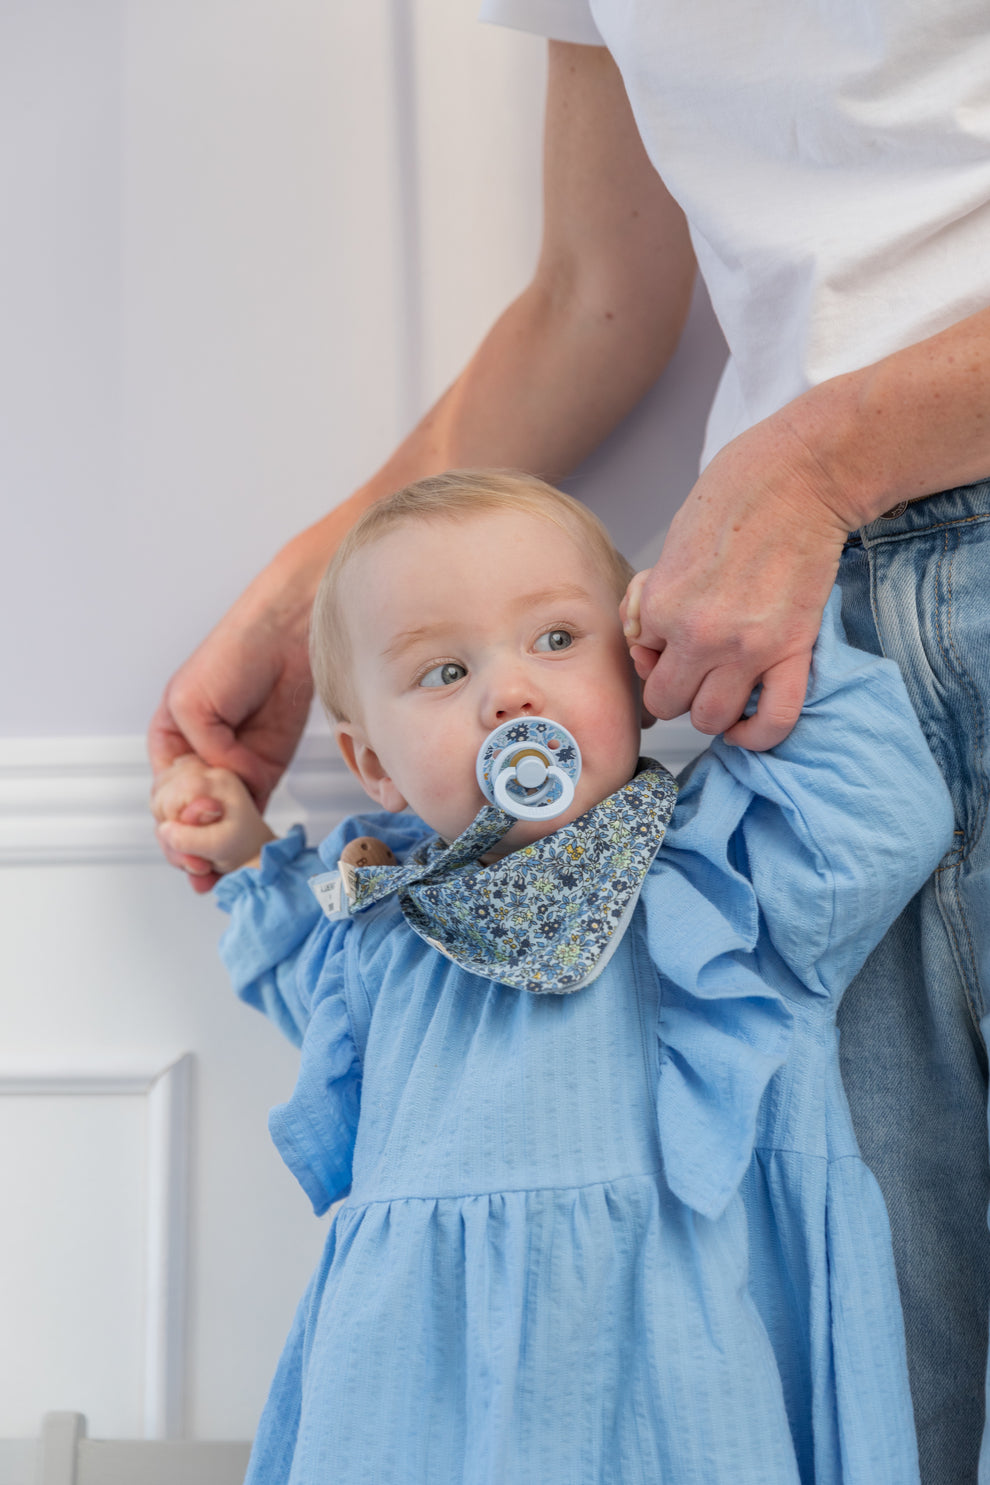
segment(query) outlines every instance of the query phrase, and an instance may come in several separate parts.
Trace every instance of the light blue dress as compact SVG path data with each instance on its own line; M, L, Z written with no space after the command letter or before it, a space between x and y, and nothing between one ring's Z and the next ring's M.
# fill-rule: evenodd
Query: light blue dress
M273 1138L319 1213L347 1192L278 1367L247 1475L257 1485L811 1485L912 1485L917 1466L900 1315L883 1201L858 1152L838 1074L835 1013L841 990L952 841L952 810L894 666L844 645L833 600L819 641L806 708L793 734L769 755L714 745L692 769L624 940L596 982L570 996L534 995L465 974L410 930L393 899L343 924L323 920L307 884L356 834L378 834L401 856L426 829L410 816L350 819L314 854L297 831L216 888L232 919L223 952L237 991L303 1046L299 1082L290 1101L271 1115Z

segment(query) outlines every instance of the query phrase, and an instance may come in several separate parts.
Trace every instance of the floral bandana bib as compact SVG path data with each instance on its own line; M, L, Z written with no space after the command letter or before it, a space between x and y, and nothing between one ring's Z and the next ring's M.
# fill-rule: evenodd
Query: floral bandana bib
M486 805L466 830L449 845L435 836L416 848L403 866L353 866L342 862L338 871L312 879L311 885L329 917L344 917L396 892L407 923L429 944L469 972L535 993L565 994L580 989L596 978L616 949L635 908L643 882L662 841L676 800L677 786L671 774L653 759L641 759L636 776L626 785L565 827L486 866L480 862L516 821L497 807Z

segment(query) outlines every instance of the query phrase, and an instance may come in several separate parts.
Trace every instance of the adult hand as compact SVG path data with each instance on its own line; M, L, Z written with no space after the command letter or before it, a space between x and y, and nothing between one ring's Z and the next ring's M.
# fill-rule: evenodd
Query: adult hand
M304 638L292 631L282 632L270 622L239 625L238 604L232 609L170 681L149 729L148 746L156 779L179 757L194 751L206 764L230 769L244 781L261 810L294 752L308 716L312 687ZM209 891L217 879L206 861L177 851L161 834L158 839L167 861L189 873L190 883L197 892ZM204 797L191 801L177 820L186 825L209 824L210 800Z
M155 777L179 757L193 751L208 765L227 768L242 778L262 809L292 756L307 719L312 692L304 630L279 628L274 615L244 616L242 598L170 680L149 728L148 748Z
M696 729L754 750L769 749L787 736L798 718L805 697L812 650L848 531L835 490L808 450L781 419L768 419L727 445L707 467L672 522L657 566L633 579L622 611L637 673L645 680L644 705L657 717L670 720L689 710ZM741 719L755 685L762 685L755 714Z
M194 752L206 765L228 768L244 781L262 811L275 785L291 759L307 719L312 690L307 651L307 623L314 585L326 555L313 539L303 548L298 537L251 585L170 681L149 728L148 749L156 781L179 757ZM167 861L189 873L191 885L199 892L208 890L217 879L206 861L181 853L159 837ZM180 819L183 824L209 824L210 802L206 797L190 801Z

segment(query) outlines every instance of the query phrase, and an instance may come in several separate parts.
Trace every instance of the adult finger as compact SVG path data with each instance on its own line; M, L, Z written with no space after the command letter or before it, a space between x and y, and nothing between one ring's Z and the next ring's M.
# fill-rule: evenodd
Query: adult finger
M660 652L637 644L631 644L629 648L631 657L636 673L641 680L645 681L656 666Z
M210 892L220 879L220 875L211 869L206 873L201 875L187 872L187 879L192 889L198 896ZM189 857L190 861L198 859Z
M642 590L645 583L650 574L650 568L635 574L628 584L626 592L620 603L620 616L627 640L632 641L640 636L640 610Z
M660 654L656 664L646 679L644 689L644 701L648 710L660 719L671 720L689 711L695 697L711 667L711 659L685 655L682 647L668 644Z
M186 696L186 683L179 678L173 678L149 726L147 744L154 779L158 780L164 772L185 755L193 753L208 766L225 768L241 777L262 808L293 750L290 744L284 761L273 762L261 752L240 739L233 727L210 706L198 692L192 691ZM265 736L266 746L275 743L278 752L278 736ZM246 736L250 735L251 717L243 724ZM301 733L301 725L295 717L290 725ZM175 719L182 716L182 725Z
M772 665L764 674L756 712L751 717L743 719L726 732L724 741L756 751L764 751L782 742L792 730L799 717L806 695L812 655L810 649Z
M153 775L156 779L181 757L195 751L192 745L174 719L166 693L153 715L147 734L147 747Z
M690 708L691 722L697 731L712 736L725 732L740 721L753 690L753 680L746 671L737 666L718 666L707 674L698 689Z

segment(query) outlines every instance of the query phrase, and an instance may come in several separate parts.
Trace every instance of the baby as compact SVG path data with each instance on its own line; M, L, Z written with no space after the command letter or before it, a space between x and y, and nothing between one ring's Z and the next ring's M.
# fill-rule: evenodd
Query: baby
M447 840L460 834L483 804L473 767L480 743L497 724L513 716L549 714L580 739L583 768L573 807L550 824L518 824L502 842L502 853L566 823L628 782L636 770L643 705L618 614L633 569L614 549L603 527L584 507L537 481L474 475L441 477L375 507L345 540L322 585L315 604L311 646L314 674L346 761L372 799L391 812L411 809ZM229 807L222 822L206 829L168 824L163 832L179 850L194 849L224 872L240 866L273 838L236 778L222 770L203 770L191 757L180 760L155 797L162 819L202 789Z
M834 594L818 642L805 710L791 737L768 755L714 744L690 771L671 819L674 790L666 771L638 759L642 703L618 608L632 572L586 509L536 480L494 473L453 472L417 483L373 508L344 540L316 598L312 636L313 673L347 763L385 814L346 821L315 853L296 830L276 841L236 777L183 758L158 788L154 808L172 845L226 872L215 892L232 919L222 950L236 989L303 1047L294 1097L270 1117L274 1140L320 1214L344 1195L272 1386L247 1477L254 1484L376 1481L397 1485L799 1484L905 1485L918 1477L897 1297L882 1197L858 1154L839 1078L834 1021L842 989L951 842L951 808L894 666L845 645ZM483 798L474 761L494 728L546 717L576 738L583 762L571 804L557 817L512 821ZM350 899L326 916L308 882L336 868L350 841L379 862L345 874ZM203 827L176 823L184 805L203 794L221 801L223 818Z

